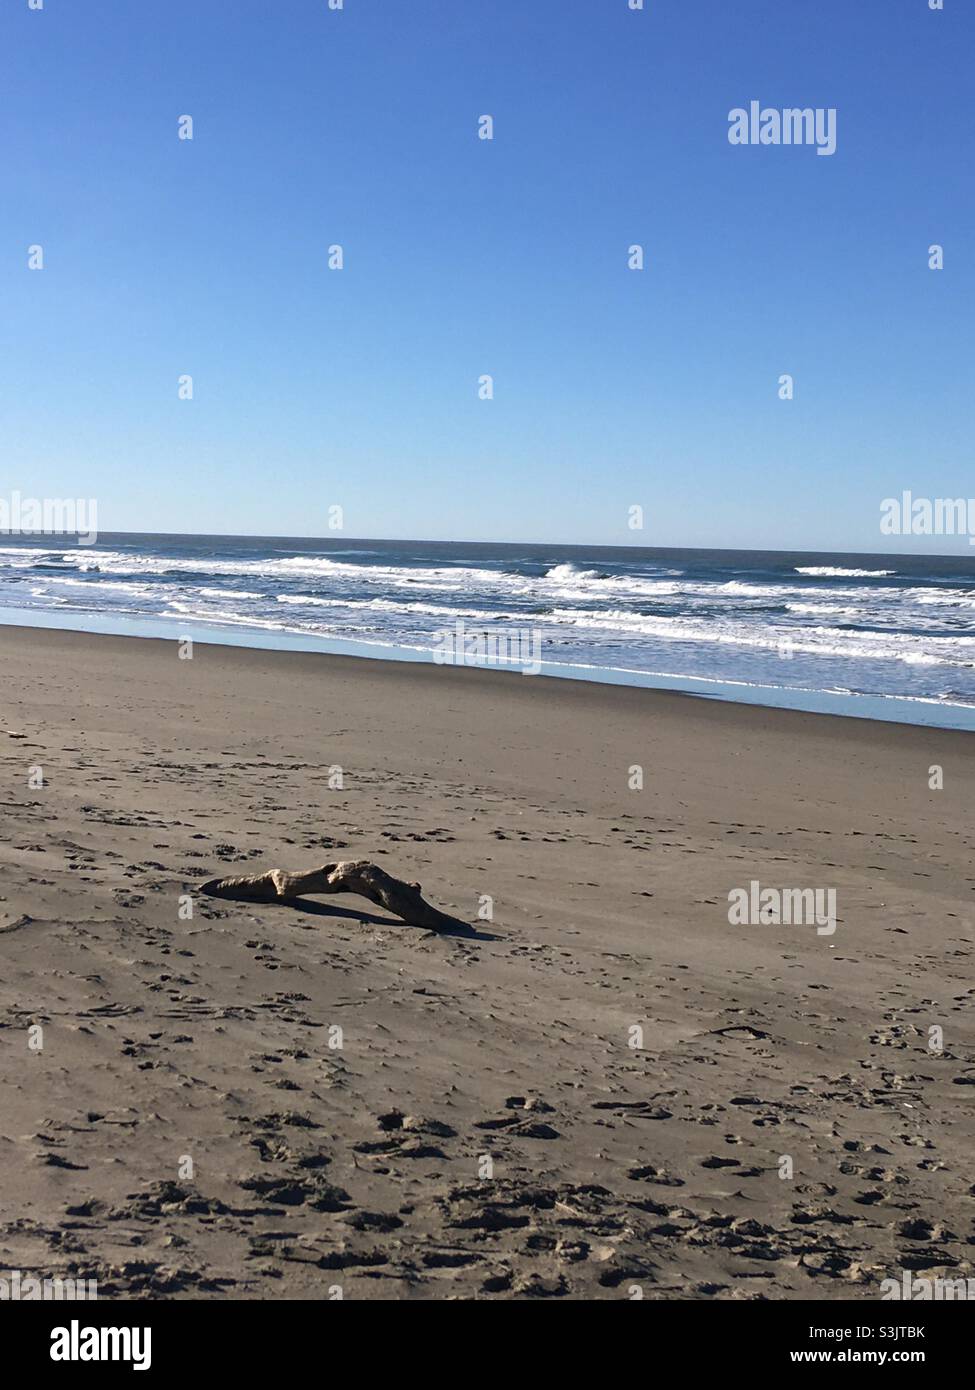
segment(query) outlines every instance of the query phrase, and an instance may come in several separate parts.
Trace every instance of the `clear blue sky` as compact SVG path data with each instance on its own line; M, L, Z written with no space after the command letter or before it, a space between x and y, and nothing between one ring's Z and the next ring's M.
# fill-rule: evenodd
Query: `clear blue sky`
M623 0L348 0L338 13L323 0L46 0L42 12L5 0L0 15L3 195L0 201L3 493L97 497L101 528L326 535L328 505L344 506L346 535L881 550L879 501L905 488L931 496L975 495L973 435L973 4L951 0L934 13L923 0L651 0L637 13ZM728 112L755 99L767 106L837 107L838 152L729 145ZM899 542L900 548L972 552L966 541ZM644 532L626 529L626 507L646 507ZM627 247L645 245L646 270L627 270ZM946 269L928 270L927 247L944 244ZM44 245L44 271L27 270L28 245ZM193 374L195 400L177 400L177 377ZM779 374L795 376L795 400L778 400ZM328 271L329 244L343 244L346 268ZM481 373L494 375L495 400L476 398ZM491 113L495 140L477 139L477 118ZM194 117L194 141L176 139L180 115Z

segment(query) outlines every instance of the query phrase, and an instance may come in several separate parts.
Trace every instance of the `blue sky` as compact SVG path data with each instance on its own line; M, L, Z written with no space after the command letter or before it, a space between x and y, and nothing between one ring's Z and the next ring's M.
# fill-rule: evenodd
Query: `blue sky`
M973 10L962 0L933 13L925 0L649 0L635 13L625 0L348 0L335 12L323 0L84 0L5 0L0 15L4 173L0 241L4 493L98 499L101 529L328 535L328 507L342 506L347 536L972 552L965 539L887 541L879 532L880 500L905 488L930 496L975 496L972 417ZM837 153L822 158L810 147L733 147L727 140L729 111L754 99L769 107L836 107ZM645 246L646 269L626 269L630 244ZM929 244L945 245L945 270L928 270ZM27 246L44 246L44 270L27 270ZM480 115L494 116L494 141L476 138ZM645 507L644 531L627 529L630 505ZM345 269L329 271L326 249L343 245ZM795 377L795 400L778 399L780 374ZM194 400L178 400L178 377L193 374ZM494 377L495 400L478 400L478 377ZM176 138L182 114L194 119L193 141Z

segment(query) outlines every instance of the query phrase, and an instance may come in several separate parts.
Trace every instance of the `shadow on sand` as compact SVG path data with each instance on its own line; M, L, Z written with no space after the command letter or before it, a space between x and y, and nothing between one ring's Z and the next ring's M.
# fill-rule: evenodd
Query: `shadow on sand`
M432 935L445 936L480 941L493 941L501 939L497 934L478 930L463 920L447 916L445 925L433 932L427 928L417 927L396 917L378 915L369 911L346 908L337 905L323 903L307 898L266 902L258 902L245 894L235 895L227 892L213 893L208 892L208 885L203 885L200 891L220 900L245 903L251 906L275 907L313 916L323 916L355 921L372 925L428 932Z

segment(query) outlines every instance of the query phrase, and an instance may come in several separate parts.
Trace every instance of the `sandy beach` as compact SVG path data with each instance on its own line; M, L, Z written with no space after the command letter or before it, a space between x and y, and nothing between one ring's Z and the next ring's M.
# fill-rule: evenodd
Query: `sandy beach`
M644 690L429 666L197 645L190 661L170 642L0 627L0 750L5 784L0 895L0 1267L97 1279L102 1297L875 1299L900 1272L966 1279L974 1274L970 1161L975 1093L973 942L975 743L968 734L731 705ZM363 858L422 885L427 898L471 927L440 935L411 928L352 896L268 906L213 900L197 890L213 876ZM729 892L761 887L835 891L835 932L809 924L729 923Z

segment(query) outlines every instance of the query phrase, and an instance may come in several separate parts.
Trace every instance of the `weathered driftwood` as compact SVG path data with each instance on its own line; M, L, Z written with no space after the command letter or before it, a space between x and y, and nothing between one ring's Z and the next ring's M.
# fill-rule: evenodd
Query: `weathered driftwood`
M421 895L420 883L399 881L371 861L359 860L328 864L310 871L294 873L275 868L260 875L214 879L202 885L202 891L214 896L266 902L285 901L311 894L355 893L381 906L411 925L437 931L456 925L456 920L427 903Z

